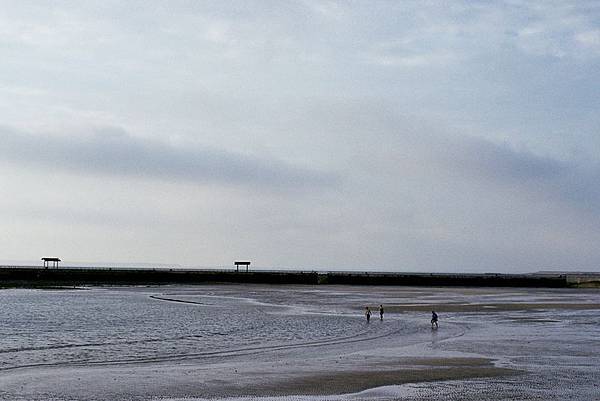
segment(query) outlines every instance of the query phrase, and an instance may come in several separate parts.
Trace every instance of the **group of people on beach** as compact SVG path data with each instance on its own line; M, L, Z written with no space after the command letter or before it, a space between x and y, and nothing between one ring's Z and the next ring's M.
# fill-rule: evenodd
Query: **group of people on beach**
M367 323L370 322L371 314L372 314L370 309L367 305L365 312L366 320L367 318ZM383 320L384 312L383 306L381 305L380 304L379 310L380 316L380 320Z
M438 316L436 312L432 310L431 324L432 328L432 329L436 329L439 327L438 322ZM365 314L368 324L370 320L372 313L368 305L365 309ZM383 320L384 314L384 309L382 305L380 303L379 312L380 316L380 320Z

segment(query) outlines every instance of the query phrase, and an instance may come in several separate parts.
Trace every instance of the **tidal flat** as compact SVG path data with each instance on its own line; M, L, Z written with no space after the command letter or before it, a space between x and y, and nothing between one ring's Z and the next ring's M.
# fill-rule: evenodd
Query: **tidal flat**
M216 285L141 287L94 287L79 291L66 290L0 289L0 399L7 400L255 400L423 400L427 399L502 400L596 400L600 391L600 290L505 288L454 288L222 284ZM431 309L440 315L439 329L430 328ZM368 324L363 313L367 305L375 312ZM377 309L381 303L386 309L381 321Z

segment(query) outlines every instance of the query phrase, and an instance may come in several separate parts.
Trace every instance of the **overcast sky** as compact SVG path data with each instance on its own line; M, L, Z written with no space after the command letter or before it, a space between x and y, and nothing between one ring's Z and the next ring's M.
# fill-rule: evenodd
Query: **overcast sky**
M596 1L437 1L296 1L10 1L0 1L0 261L27 261L55 255L68 262L174 263L186 266L230 266L235 259L249 259L257 266L308 269L521 272L554 269L600 271L600 3Z

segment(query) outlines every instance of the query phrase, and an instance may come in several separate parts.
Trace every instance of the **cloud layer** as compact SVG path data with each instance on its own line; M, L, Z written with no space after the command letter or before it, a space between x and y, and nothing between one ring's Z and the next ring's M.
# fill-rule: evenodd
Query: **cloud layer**
M543 269L599 269L600 251L594 239L600 237L600 95L595 84L600 81L600 8L596 1L532 2L516 0L489 2L375 2L311 1L232 4L220 1L108 1L35 4L11 1L0 16L0 188L8 195L0 198L0 228L3 259L37 259L40 253L57 253L67 260L105 260L106 253L116 260L227 266L233 258L249 258L258 266L305 268L346 268L404 270L529 271Z
M506 143L499 144L473 137L467 137L453 141L435 141L429 145L437 152L433 162L440 164L443 169L454 169L478 182L484 182L506 188L518 189L524 193L535 194L540 200L562 202L565 206L587 211L600 212L600 165L598 161L570 159L562 160L548 156L537 155L528 150L518 150ZM439 147L439 143L444 143L444 147Z
M193 183L217 183L223 185L239 185L272 188L303 189L335 186L339 179L335 174L297 167L276 159L262 158L215 149L204 148L197 146L176 146L154 140L136 138L119 129L102 129L93 134L60 136L27 134L6 128L1 128L0 158L25 166L36 166L44 170L60 169L80 174L105 174L180 181L189 181Z

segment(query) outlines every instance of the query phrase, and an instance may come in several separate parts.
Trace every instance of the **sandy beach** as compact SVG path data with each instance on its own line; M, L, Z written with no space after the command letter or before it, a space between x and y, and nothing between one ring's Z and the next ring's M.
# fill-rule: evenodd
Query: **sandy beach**
M443 399L479 399L484 393L490 400L529 399L592 399L597 392L599 358L591 351L600 345L597 340L600 293L589 290L572 290L408 288L277 286L214 285L193 287L129 288L93 289L85 291L56 291L6 290L0 293L4 305L30 298L32 304L46 297L56 303L78 301L80 310L61 311L64 322L56 321L28 339L6 332L0 353L0 398L8 400L189 400L270 397L278 400L293 396L302 399L339 399L424 400L436 394ZM84 322L81 334L76 326L69 326L69 312L79 318L93 310L111 326ZM362 313L365 304L376 310L380 302L386 307L383 321L375 314L368 325ZM131 309L111 310L104 302L114 299L131 303ZM432 308L440 313L440 328L432 331L428 320ZM45 335L46 344L33 344Z

